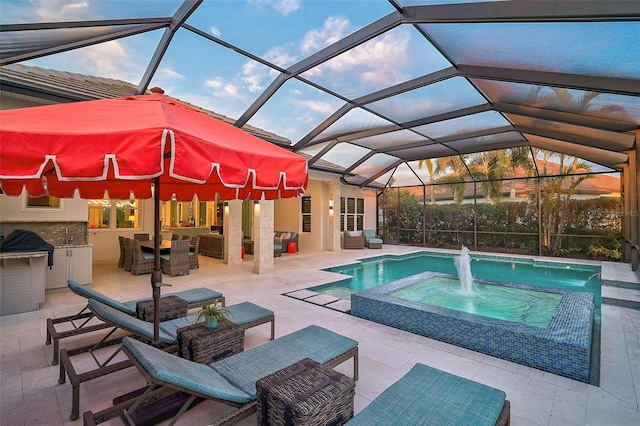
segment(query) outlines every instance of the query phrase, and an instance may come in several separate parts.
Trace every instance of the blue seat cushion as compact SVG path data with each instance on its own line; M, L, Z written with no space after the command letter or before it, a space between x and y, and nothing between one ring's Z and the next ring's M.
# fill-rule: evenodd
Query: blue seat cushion
M237 325L242 325L261 319L269 317L273 315L273 311L267 309L249 302L243 302L238 304L232 305L227 307L230 314L230 320Z
M91 310L100 318L109 323L136 334L143 336L152 341L154 337L154 323L143 321L121 311L111 307L93 299L89 299L88 304ZM176 344L176 339L159 329L159 341L165 344Z
M494 425L502 410L506 396L503 391L417 363L407 374L384 391L352 419L346 423L350 426L366 426L395 424L412 425L424 424L435 425Z
M356 347L359 342L318 326L313 325L286 335L225 359L208 364L216 371L226 378L229 382L254 398L256 394L256 381L295 363L305 358L309 358L323 364L343 354Z
M163 296L172 295L177 296L187 301L188 305L196 304L208 301L212 301L221 297L222 297L222 293L206 288L195 288L172 293L163 294ZM150 300L151 297L148 298L140 299L122 303L130 310L133 310L132 316L136 314L136 305L139 301Z
M93 299L129 315L136 315L135 302L132 306L128 304L120 302L90 288L90 287L82 285L73 280L69 279L67 282L69 288L77 294L79 294L88 299Z
M143 253L143 258L146 260L154 260L154 254L150 253Z
M199 393L210 397L242 404L253 400L252 396L243 392L231 384L223 377L207 365L194 362L170 354L126 336L123 340L124 346L128 349L144 369L156 380L176 386L180 389L184 389Z
M376 235L375 230L363 230L362 233L368 241L369 240L373 238L376 238Z
M378 238L369 238L366 240L370 243L383 243L383 240Z
M238 304L226 307L230 314L230 320L238 325L242 325L261 319L269 317L273 315L273 311L264 308L249 302L243 302ZM177 340L177 329L193 324L194 316L187 316L161 322L160 325L160 329L175 340Z

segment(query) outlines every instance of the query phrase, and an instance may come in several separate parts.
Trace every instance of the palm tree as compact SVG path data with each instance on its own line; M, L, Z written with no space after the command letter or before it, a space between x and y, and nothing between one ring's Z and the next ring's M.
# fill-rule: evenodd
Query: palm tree
M541 203L546 212L546 220L543 225L544 244L553 252L561 248L564 230L569 221L571 199L580 183L593 177L591 166L578 158L545 150L538 150L542 155L543 166L541 176L553 174L543 180L545 185L541 191ZM559 160L558 171L550 173L547 168L550 159L556 156ZM581 172L586 172L587 174L575 175Z
M432 184L435 176L434 174L434 170L433 161L430 159L424 159L418 161L418 168L421 169L424 164L427 169L429 175L429 179ZM430 188L430 202L431 204L435 204L435 200L434 187L431 183Z
M517 147L509 149L507 153L507 167L512 177L510 184L510 195L509 199L513 201L516 199L516 182L515 178L517 173L518 168L524 169L525 175L528 177L534 175L535 171L533 163L530 156L530 152L528 147L522 146L524 147Z

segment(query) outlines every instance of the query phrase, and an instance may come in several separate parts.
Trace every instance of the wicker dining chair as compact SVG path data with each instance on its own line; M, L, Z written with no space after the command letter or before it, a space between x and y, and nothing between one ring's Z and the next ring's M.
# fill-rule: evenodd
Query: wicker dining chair
M133 239L125 237L125 257L124 262L123 269L127 271L131 271L132 261L133 260L132 253L132 243Z
M180 238L182 237L178 234L173 233L171 237L172 242L173 241L182 239Z
M188 235L182 235L182 238L180 239L185 240L191 240L191 237Z
M144 253L141 248L138 240L132 239L130 243L131 247L132 254L132 258L131 273L135 275L150 273L153 271L154 265L154 257L153 253Z
M193 249L189 253L189 267L192 269L199 269L199 262L198 255L199 251L200 237L195 236L191 238L190 245Z
M126 246L125 248L126 242L126 237L122 236L118 236L119 241L120 255L118 262L118 267L123 268L124 268L125 261L126 255Z
M139 241L148 241L150 238L149 233L135 233L133 238Z
M172 240L170 252L168 255L161 255L161 264L162 272L171 276L189 274L190 257L189 254L190 240Z

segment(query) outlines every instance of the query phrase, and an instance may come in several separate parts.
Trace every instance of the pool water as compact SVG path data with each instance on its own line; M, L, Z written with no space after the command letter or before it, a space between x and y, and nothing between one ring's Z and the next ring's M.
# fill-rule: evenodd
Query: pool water
M508 321L529 325L541 328L547 328L556 312L562 298L561 294L536 291L513 287L483 283L475 283L473 291L469 292L462 290L459 281L453 278L436 276L389 293L389 296L411 301L417 302Z
M495 256L481 256L473 255L471 259L471 272L474 279L527 285L565 290L591 292L594 296L594 301L598 314L601 303L600 289L601 285L600 270L599 266L579 264L569 264L557 262L545 262L523 258L506 258ZM352 293L375 287L424 272L429 271L458 276L454 260L458 256L423 252L401 256L385 256L363 260L356 264L330 268L324 270L351 276L351 279L345 279L309 289L314 291L332 295L343 300L350 300Z

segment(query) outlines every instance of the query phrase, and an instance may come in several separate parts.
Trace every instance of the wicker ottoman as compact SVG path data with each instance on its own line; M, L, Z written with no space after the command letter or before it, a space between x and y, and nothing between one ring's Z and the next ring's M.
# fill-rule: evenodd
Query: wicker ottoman
M306 358L299 362L259 380L256 384L257 406L257 425L290 425L299 426L322 425L342 425L353 417L354 410L355 382L350 378L310 359Z
M159 298L160 322L182 317L187 316L188 306L188 302L178 296L169 295ZM154 299L147 299L136 303L136 317L144 321L151 322L154 320Z

